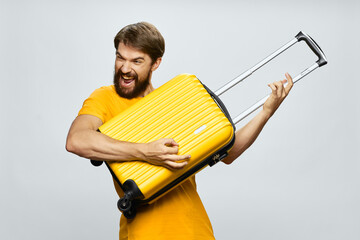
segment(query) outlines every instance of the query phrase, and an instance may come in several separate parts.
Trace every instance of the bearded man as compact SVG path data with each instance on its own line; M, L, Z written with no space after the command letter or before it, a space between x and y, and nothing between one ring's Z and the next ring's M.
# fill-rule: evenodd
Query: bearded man
M116 53L114 79L114 84L97 89L84 101L83 105L71 126L67 137L66 150L88 159L106 161L123 161L142 160L152 164L163 166L175 171L184 167L190 157L189 155L178 155L178 144L172 139L164 138L148 143L135 143L115 140L97 131L101 125L154 90L152 83L152 74L160 65L165 49L165 42L159 31L151 23L142 22L125 26L115 37L114 42ZM152 204L139 207L135 218L130 220L121 215L119 239L123 240L141 239L139 240L150 239L166 240L173 239L189 239L204 240L215 239L210 221L196 189L195 176L192 176ZM274 113L289 92L293 84L290 74L286 74L286 79L269 84L272 93L265 103L262 110L246 125L236 132L235 143L228 156L222 161L229 165L248 148L255 140L268 120ZM119 196L124 196L120 186L114 181L115 188ZM283 86L285 82L289 82L287 86Z

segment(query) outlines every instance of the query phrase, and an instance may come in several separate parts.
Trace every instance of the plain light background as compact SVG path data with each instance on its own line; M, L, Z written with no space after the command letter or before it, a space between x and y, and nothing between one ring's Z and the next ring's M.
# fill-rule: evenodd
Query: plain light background
M1 131L0 204L0 239L117 239L120 214L116 207L117 198L110 175L105 167L95 168L88 161L64 151L67 131L86 97L96 88L112 83L114 56L113 38L124 25L141 21L151 22L160 30L166 41L166 50L161 66L153 75L153 83L157 87L178 74L185 72L194 74L214 91L289 41L301 30L312 36L321 46L328 58L329 64L317 70L295 85L291 93L267 125L254 145L230 166L220 163L197 174L198 189L213 225L216 239L285 239L344 239L351 240L360 239L359 114L359 81L358 72L360 4L356 0L290 1L279 0L229 1L9 1L0 0L0 80ZM304 43L297 45L222 97L234 117L268 92L267 83L282 79L286 71L294 76L317 60ZM247 119L237 125L238 129L246 123Z

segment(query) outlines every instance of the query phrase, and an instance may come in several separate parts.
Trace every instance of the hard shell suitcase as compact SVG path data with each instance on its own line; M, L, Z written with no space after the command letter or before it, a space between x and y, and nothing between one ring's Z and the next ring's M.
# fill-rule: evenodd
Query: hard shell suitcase
M253 67L218 90L214 93L199 81L194 75L186 74L179 75L155 90L98 128L100 132L118 140L132 142L145 143L157 140L161 138L173 138L179 145L179 155L191 154L188 164L182 169L173 171L161 166L156 166L143 161L111 161L105 162L112 175L124 192L124 196L118 201L118 209L128 218L135 217L137 205L151 203L181 183L189 177L203 169L208 165L212 166L226 157L235 141L235 124L263 105L268 96L263 98L247 110L232 120L228 112L218 96L243 80L272 59L296 43L304 40L307 44L318 57L318 61L293 79L294 83L302 78L317 68L326 64L327 60L319 46L305 33L299 32L294 39ZM91 160L92 164L97 166L103 162Z

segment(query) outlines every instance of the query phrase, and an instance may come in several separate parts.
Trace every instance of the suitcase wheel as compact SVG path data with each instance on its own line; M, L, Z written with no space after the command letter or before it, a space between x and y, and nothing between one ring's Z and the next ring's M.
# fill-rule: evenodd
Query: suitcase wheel
M124 216L128 219L132 219L136 216L136 212L135 208L131 208L129 211L123 212Z
M127 219L133 219L136 215L136 210L131 201L125 197L119 199L117 204L118 208L124 215Z

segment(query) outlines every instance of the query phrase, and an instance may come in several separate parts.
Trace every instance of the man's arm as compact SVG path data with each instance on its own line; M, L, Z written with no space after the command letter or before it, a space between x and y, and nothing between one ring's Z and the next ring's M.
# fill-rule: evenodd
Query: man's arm
M264 102L263 108L252 120L243 127L236 132L235 141L233 148L229 151L229 155L222 161L225 163L230 164L243 153L246 149L250 147L256 139L262 130L266 123L275 112L282 102L286 97L290 91L293 85L293 82L291 77L287 72L286 76L286 80L275 82L268 85L272 89L272 93L265 103ZM284 88L284 83L289 82Z
M177 162L178 161L190 159L190 155L177 155L178 151L178 144L172 139L160 139L156 141L148 143L134 143L115 140L97 131L97 130L103 123L99 118L91 115L80 115L75 119L70 128L66 143L66 150L85 158L95 160L118 161L143 160L156 165L160 165L172 169L176 169L183 168L187 163L187 161Z

